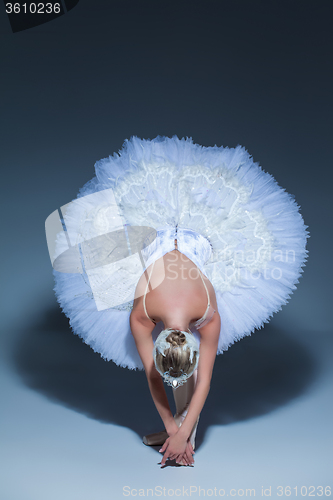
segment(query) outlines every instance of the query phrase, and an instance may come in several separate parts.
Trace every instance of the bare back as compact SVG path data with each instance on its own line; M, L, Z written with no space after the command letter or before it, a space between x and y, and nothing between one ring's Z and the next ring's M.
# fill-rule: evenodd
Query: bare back
M146 292L145 305L148 314L156 323L160 321L167 322L171 319L179 315L186 316L189 323L195 322L204 315L207 307L207 292L209 295L210 302L214 309L217 310L216 298L214 289L209 280L205 277L194 263L183 254L177 250L173 250L162 257L149 267L139 280L136 290L133 311L144 322L149 321L144 309L143 299Z

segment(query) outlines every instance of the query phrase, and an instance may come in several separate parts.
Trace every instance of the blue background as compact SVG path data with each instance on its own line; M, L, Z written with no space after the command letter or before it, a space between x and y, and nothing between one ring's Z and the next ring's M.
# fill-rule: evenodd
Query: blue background
M0 14L1 116L1 182L2 224L1 264L2 306L1 363L2 406L1 497L7 500L79 500L122 498L124 485L137 490L158 486L174 489L183 487L256 489L256 496L271 486L271 498L279 498L276 486L302 487L332 485L332 394L331 277L332 209L331 205L332 69L331 2L320 1L181 1L177 2L81 0L74 9L52 22L13 34L4 11ZM310 232L308 265L292 298L265 328L236 344L217 359L210 393L199 421L195 468L159 467L160 455L140 442L143 435L161 429L161 422L151 399L143 372L132 372L104 361L72 333L54 298L52 270L45 239L44 222L51 212L75 198L80 187L94 175L94 162L119 150L124 140L134 135L144 138L175 135L188 137L205 146L245 146L255 160L289 192L294 194ZM200 498L194 489L191 498Z

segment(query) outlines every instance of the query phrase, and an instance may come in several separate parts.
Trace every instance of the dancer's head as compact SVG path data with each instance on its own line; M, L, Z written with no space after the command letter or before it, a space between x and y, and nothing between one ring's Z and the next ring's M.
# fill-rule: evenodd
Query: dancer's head
M161 332L157 338L154 347L153 353L155 366L158 371L163 377L165 381L174 388L176 388L184 383L192 375L198 364L199 356L199 347L195 338L191 332L182 331L169 328Z

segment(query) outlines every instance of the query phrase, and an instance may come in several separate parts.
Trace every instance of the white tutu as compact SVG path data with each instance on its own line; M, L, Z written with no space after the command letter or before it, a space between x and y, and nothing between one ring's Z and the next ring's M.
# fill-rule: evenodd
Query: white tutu
M306 260L306 241L308 234L298 207L292 196L279 186L272 176L262 170L243 147L202 147L187 139L158 137L151 141L134 137L125 143L121 153L95 163L96 176L81 189L77 200L63 208L63 227L58 231L53 257L58 263L54 271L56 296L75 333L104 358L124 367L143 369L130 329L129 320L136 285L145 268L157 259L174 248L174 240L177 234L178 249L194 262L210 280L215 289L221 324L218 354L228 349L231 344L261 327L285 304L294 289ZM131 241L128 231L137 228L151 228L155 230L154 239L144 242L140 251L130 249ZM123 246L127 251L117 251L111 235L117 234L123 238L128 237ZM153 333L154 340L163 325L157 325ZM67 256L61 263L61 255Z

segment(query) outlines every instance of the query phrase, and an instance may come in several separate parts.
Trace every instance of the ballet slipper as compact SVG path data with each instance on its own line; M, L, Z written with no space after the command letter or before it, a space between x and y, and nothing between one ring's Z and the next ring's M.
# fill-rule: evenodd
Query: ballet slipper
M143 437L143 443L148 446L159 446L164 444L166 440L169 436L165 430L159 432L150 434Z

